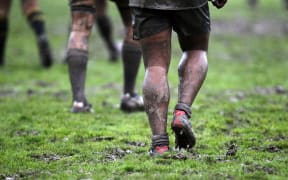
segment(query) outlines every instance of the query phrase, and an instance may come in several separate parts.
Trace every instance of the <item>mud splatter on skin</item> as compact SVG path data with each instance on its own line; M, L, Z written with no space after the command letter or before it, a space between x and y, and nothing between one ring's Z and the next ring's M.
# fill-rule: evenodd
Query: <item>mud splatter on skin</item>
M156 88L151 86L150 87L147 91L146 87L143 91L145 95L145 99L144 99L146 111L150 114L155 114L155 119L158 119L163 121L163 114L161 106L161 104L164 104L166 107L169 102L170 97L169 94L169 87L166 85L159 85L160 88ZM159 84L164 84L160 82ZM166 111L165 114L167 113Z
M92 29L94 21L94 17L92 13L74 12L72 14L73 19L72 26L72 32L71 30L68 46L69 49L77 48L76 49L88 50L88 40L91 33L91 29Z
M144 60L144 64L146 69L145 80L144 78L143 88L144 102L146 111L149 116L150 124L153 129L158 125L151 121L161 121L166 123L167 119L167 110L170 98L170 94L169 87L167 79L167 75L171 57L171 46L170 31L159 34L159 36L149 38L145 40L141 41L143 53Z
M152 134L166 134L167 118L167 114L170 97L170 93L167 75L170 63L171 55L171 31L165 31L154 37L149 38L141 40L142 47L144 60L144 64L146 69L145 77L143 85L143 96L145 108L146 112L148 115L150 126L152 130Z
M184 53L179 64L178 69L179 82L180 82L178 87L179 89L179 101L183 103L187 104L190 106L193 102L206 77L208 66L207 58L206 55L206 51L196 50L193 51L191 51Z
M148 115L150 124L152 131L153 134L162 134L166 133L167 116L168 106L170 98L170 95L169 88L166 76L162 75L165 74L165 69L164 69L160 67L151 67L146 72L145 81L144 79L143 87L144 103L146 112ZM159 73L154 73L156 72L161 72Z

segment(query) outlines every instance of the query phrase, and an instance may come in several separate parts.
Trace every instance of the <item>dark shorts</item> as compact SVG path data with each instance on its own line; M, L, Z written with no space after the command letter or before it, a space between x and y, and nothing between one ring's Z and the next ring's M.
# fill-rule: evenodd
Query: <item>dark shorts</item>
M69 3L71 7L77 6L78 10L80 6L81 7L85 7L81 9L85 10L84 11L91 7L95 8L95 0L69 0ZM120 8L129 8L129 0L110 0L112 1Z
M128 8L129 6L129 0L110 0L114 2L115 2L118 7L123 8Z
M137 40L142 39L149 36L154 35L170 28L172 28L178 35L178 36L182 50L192 49L194 48L186 47L185 42L182 46L181 39L184 40L188 38L200 36L209 36L210 30L210 15L208 3L200 8L191 9L187 10L158 10L141 8L137 8L133 7L132 10L133 18L132 16L133 22L133 38Z

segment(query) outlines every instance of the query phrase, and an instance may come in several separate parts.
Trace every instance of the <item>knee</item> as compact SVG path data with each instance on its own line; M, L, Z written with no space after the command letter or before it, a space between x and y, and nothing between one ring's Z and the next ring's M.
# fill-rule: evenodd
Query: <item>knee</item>
M71 10L72 16L72 20L71 31L69 40L68 44L68 48L74 48L79 49L88 50L88 41L94 22L94 14L95 10L94 1L92 0L82 0L84 1L71 0L70 3Z
M8 18L9 10L8 9L0 8L0 19L7 19Z
M207 52L202 50L195 50L191 51L183 53L181 60L178 66L178 75L181 77L185 71L190 69L194 69L193 67L199 68L200 69L204 72L206 72L208 68Z
M22 3L22 11L25 16L29 19L30 16L34 14L39 14L37 13L41 14L40 6L39 5L37 0L23 0Z
M93 6L83 5L73 5L75 6L71 6L72 18L72 31L80 31L84 32L89 31L92 29L94 22L94 13L95 9Z

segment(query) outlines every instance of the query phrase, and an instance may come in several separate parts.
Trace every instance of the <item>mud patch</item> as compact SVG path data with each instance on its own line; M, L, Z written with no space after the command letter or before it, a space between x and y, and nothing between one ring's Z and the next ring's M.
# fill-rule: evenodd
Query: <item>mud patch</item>
M189 156L189 155L182 153L177 153L172 155L168 158L175 160L186 160L190 157ZM191 159L193 157L191 156L190 156Z
M27 89L26 94L29 96L36 95L36 90L31 89Z
M111 141L115 139L114 137L110 136L97 136L99 137L95 137L89 138L89 140L94 142L105 141Z
M70 98L69 93L69 92L64 90L60 90L60 91L55 92L52 94L56 99L61 100L68 100Z
M48 87L52 87L53 85L53 83L39 80L40 81L36 81L35 84L37 86L45 88Z
M255 88L255 92L256 94L265 95L272 95L277 94L281 95L288 94L288 90L286 89L282 86L278 85L279 86L271 87L265 87L267 88L261 87L257 87Z
M17 130L13 133L11 133L15 136L36 136L40 134L39 131L35 130Z
M248 127L252 125L251 120L244 117L243 116L243 112L244 114L246 110L244 108L240 108L232 112L221 112L221 113L225 118L227 128L222 129L223 134L224 133L231 134L234 128L239 127Z
M201 162L205 162L211 164L221 162L227 162L231 160L227 157L229 156L223 155L216 155L200 154L196 154L198 155L194 155L194 159L199 161Z
M288 95L288 90L283 87L284 86L278 85L277 86L269 87L256 87L253 89L247 91L227 90L224 93L224 94L230 102L236 103L252 95L264 95L262 96L271 95ZM221 92L222 97L223 97L223 93Z
M271 141L279 141L288 140L288 136L282 135L284 134L280 134L278 135L273 137L268 140Z
M43 153L45 154L33 154L29 155L29 157L34 159L36 160L40 160L48 162L51 161L56 161L61 159L61 157L59 155L55 154L47 154Z
M0 97L3 97L12 96L16 95L16 91L12 89L2 89L4 90L0 90Z
M267 151L271 153L280 152L281 150L281 148L275 145L270 145L266 148L266 152Z
M104 160L105 162L118 161L116 160L121 159L127 155L132 153L132 151L128 149L124 150L126 149L117 148L115 149L110 150L108 154L105 156Z
M0 174L0 179L10 180L23 179L35 177L41 172L39 171L35 170L37 171L27 171L19 172L15 174L11 175L12 174Z
M106 83L108 84L103 84L105 85L101 86L101 89L105 89L103 90L107 89L111 89L115 90L120 91L122 90L122 86L120 84L114 83Z
M110 136L101 136L91 137L75 136L74 138L74 142L77 143L93 142L109 141L111 141L115 139L114 137Z
M256 164L257 165L253 164L246 164L242 165L244 167L242 167L244 172L248 173L252 173L261 171L266 173L267 174L273 174L277 171L274 168L266 166L264 166Z
M263 146L257 147L256 146L249 148L256 151L268 152L272 153L276 153L281 152L282 148L282 147L275 145L269 145L268 147L266 146L267 147Z
M125 141L123 142L130 146L141 147L145 147L146 145L147 144L143 142L131 141Z
M236 144L232 143L233 144L230 144L226 153L226 156L235 156L237 152L237 148L238 149Z
M110 102L106 101L102 101L101 105L103 105L101 106L108 109L112 108L113 109L119 109L120 107L120 105L118 104L114 104Z

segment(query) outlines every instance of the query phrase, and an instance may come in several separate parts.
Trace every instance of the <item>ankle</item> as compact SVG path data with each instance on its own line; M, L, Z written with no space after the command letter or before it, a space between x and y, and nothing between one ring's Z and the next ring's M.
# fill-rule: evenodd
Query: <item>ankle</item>
M174 109L175 109L174 112L175 115L175 112L180 112L178 113L183 112L188 116L186 117L190 118L192 113L191 111L191 107L188 105L184 103L177 103Z

